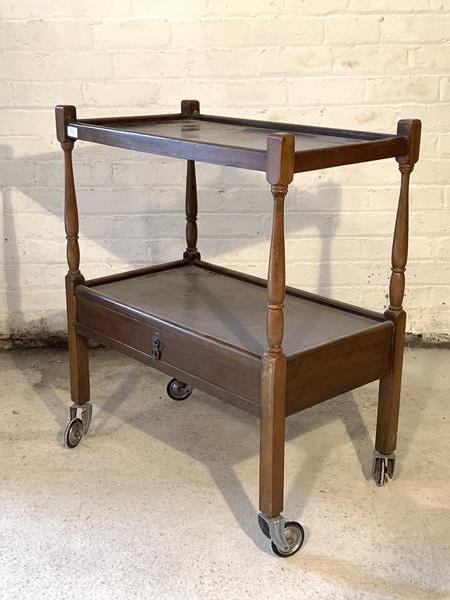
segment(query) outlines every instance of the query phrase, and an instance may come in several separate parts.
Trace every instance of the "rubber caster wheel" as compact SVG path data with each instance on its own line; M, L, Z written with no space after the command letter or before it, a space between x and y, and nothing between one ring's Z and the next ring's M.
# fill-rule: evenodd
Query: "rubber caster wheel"
M395 458L391 458L380 456L376 456L374 460L373 475L374 480L377 486L381 487L391 479L393 478L395 467Z
M192 386L188 384L182 382L175 378L173 378L168 382L167 387L167 393L170 398L177 401L181 401L187 399L191 394L193 390Z
M69 448L74 448L78 445L81 440L83 436L83 424L81 418L73 418L69 423L67 427L64 435L64 439L65 445Z
M284 530L289 546L289 550L283 551L278 548L272 540L271 544L272 550L274 554L280 557L288 557L292 556L298 552L302 546L304 541L305 535L303 527L297 522L294 521L290 522L286 522Z

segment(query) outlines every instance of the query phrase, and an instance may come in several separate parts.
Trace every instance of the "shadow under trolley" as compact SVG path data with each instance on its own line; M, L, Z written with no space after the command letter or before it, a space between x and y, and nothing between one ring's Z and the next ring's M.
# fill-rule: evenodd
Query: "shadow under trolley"
M373 475L377 485L383 485L394 473L406 314L402 307L408 240L408 199L409 177L418 158L421 125L419 120L399 120L396 134L384 134L250 120L201 114L198 100L182 100L180 113L150 116L78 119L74 106L56 106L56 130L65 158L65 217L68 269L66 283L71 395L70 419L64 436L67 446L73 449L88 431L91 418L88 355L88 337L133 357L173 377L166 388L170 397L178 401L187 398L195 387L260 416L260 478L258 523L277 555L285 557L297 552L305 539L301 524L283 518L285 417L375 380L380 380ZM378 313L285 286L284 200L295 173L394 157L402 174L394 235L388 310ZM79 270L78 217L71 153L77 139L186 160L186 249L180 260L86 281ZM197 198L195 161L265 172L273 198L273 218L267 281L202 261L197 246Z

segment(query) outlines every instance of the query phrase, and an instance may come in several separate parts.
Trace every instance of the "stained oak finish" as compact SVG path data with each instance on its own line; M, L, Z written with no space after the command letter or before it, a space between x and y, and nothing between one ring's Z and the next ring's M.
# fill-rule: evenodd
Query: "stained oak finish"
M92 337L156 368L260 416L260 511L273 517L283 509L285 422L286 416L371 381L380 380L376 449L387 455L396 448L406 314L403 308L408 242L409 178L419 154L420 120L400 120L395 135L271 122L202 114L198 100L182 100L180 113L148 116L78 119L73 106L61 106L56 109L57 136L65 155L65 216L68 268L66 280L72 400L81 404L90 397L86 338ZM294 173L346 164L376 160L395 156L401 173L400 193L394 234L388 308L383 315L285 286L284 201ZM182 260L86 281L79 269L78 220L71 152L76 138L186 160L186 247ZM201 261L198 247L196 161L264 171L274 204L267 281ZM154 333L160 335L160 356L152 353Z
M243 406L253 412L257 412L260 369L259 358L254 354L200 334L185 326L142 311L133 309L118 301L96 294L96 288L85 288L81 285L77 291L80 314L78 321L78 330L94 338L99 338L107 344L121 344L124 349L131 348L140 355L141 361L148 362L159 370L164 366L172 366L181 371L192 374L198 379L225 390L244 399ZM160 336L161 356L156 360L152 358L153 336L156 332ZM151 287L146 289L151 295Z
M260 511L271 517L281 513L283 506L284 472L284 451L285 435L287 359L282 347L284 328L285 264L284 203L289 183L293 180L295 153L295 135L272 133L267 139L267 157L266 178L270 185L273 198L273 217L267 282L266 337L266 347L262 359L261 386L260 453L260 472L259 505Z
M78 290L78 294L89 295L104 299L109 303L127 307L136 313L153 316L161 322L166 321L210 339L244 350L259 357L263 355L266 349L267 285L258 285L244 275L242 280L231 276L219 268L215 271L202 263L190 264L180 262L168 263L167 268L133 276L122 279L103 278L86 282L86 286ZM334 340L359 334L384 322L380 314L375 317L356 314L346 310L311 300L288 290L284 300L285 328L283 343L284 353L289 356L317 347L329 344Z
M404 345L406 318L406 314L402 307L405 287L405 273L408 253L409 189L410 175L419 156L421 128L421 122L417 120L401 120L398 124L398 134L408 136L409 142L408 152L403 156L397 157L401 178L401 183L392 249L392 262L389 292L389 307L385 314L386 318L391 320L394 324L395 329L392 362L389 374L380 380L376 440L375 445L377 450L384 454L389 454L396 449L397 439Z
M200 254L197 248L197 240L198 236L197 219L198 206L195 162L192 160L187 160L186 185L185 201L186 221L186 241L187 245L183 257L190 261L200 259ZM200 114L200 103L196 100L183 100L181 104L181 114L187 118Z
M275 132L289 133L294 136L296 148L294 163L294 172L304 171L398 156L407 152L408 140L406 136L326 128L302 126L285 123L277 123L253 120L201 115L195 100L184 101L181 114L141 117L79 120L70 122L71 132L75 131L78 139L167 156L262 171L266 171L268 161L267 138Z
M77 288L78 321L77 330L82 334L119 349L160 370L170 373L181 372L188 382L194 377L196 387L215 394L252 413L260 414L261 404L260 383L266 343L267 282L201 262L176 261L144 271L138 270L125 274L123 279L113 276L88 281ZM388 372L393 325L378 314L353 312L351 307L336 305L300 291L288 289L285 299L286 324L283 348L287 359L287 415L338 394L383 376ZM161 334L162 343L161 360L156 361L151 358L152 338L154 332ZM319 378L320 384L310 385ZM166 302L169 294L172 302Z
M73 141L67 137L66 128L69 121L76 119L76 111L74 106L59 106L55 108L57 136L64 153L65 186L64 217L67 246L67 254L68 272L65 279L69 353L70 385L71 397L73 402L80 405L89 401L90 393L88 352L87 339L76 332L76 316L77 310L75 292L77 285L84 282L84 278L79 269L80 261L80 255L78 239L79 230L78 215L72 161Z
M160 122L156 121L120 124L121 131L146 135L150 137L163 137L192 142L233 147L240 147L250 150L266 151L267 138L275 132L269 128L247 126L238 124L222 123L200 119L188 118L184 119L165 120ZM300 131L294 133L296 146L305 150L316 150L336 146L340 147L353 144L361 144L371 140L337 136L315 133L304 133ZM115 127L111 123L111 128Z
M186 219L186 249L183 256L188 260L192 261L196 259L200 259L200 254L197 248L198 229L197 226L197 214L198 210L197 191L196 179L195 162L191 160L187 160L186 187L185 203Z

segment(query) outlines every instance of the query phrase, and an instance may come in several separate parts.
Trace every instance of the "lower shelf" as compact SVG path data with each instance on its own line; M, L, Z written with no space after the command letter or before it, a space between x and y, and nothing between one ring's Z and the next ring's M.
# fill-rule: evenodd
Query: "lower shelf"
M77 315L78 329L81 334L96 338L185 381L255 412L259 410L261 358L266 344L266 315L267 293L264 281L199 261L193 264L178 261L145 270L92 281L77 287ZM287 392L287 414L291 413L383 376L389 370L393 327L383 316L288 288L285 303L285 331L283 347L288 359ZM152 356L154 333L160 338L160 357Z

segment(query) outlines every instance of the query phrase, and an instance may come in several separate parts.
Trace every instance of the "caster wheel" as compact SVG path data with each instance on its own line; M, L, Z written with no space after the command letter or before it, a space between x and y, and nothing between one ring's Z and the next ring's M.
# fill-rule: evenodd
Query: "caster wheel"
M183 400L187 398L191 395L193 388L189 385L180 381L174 378L168 382L167 387L167 393L170 398L174 400L179 401Z
M284 532L289 544L289 550L285 551L281 551L272 541L271 543L272 550L278 557L288 557L293 555L299 551L303 544L305 535L303 527L297 522L291 521L293 522L286 522L285 525Z
M69 448L74 448L78 445L81 440L83 436L83 424L81 418L73 418L69 423L66 429L64 437L65 445Z

